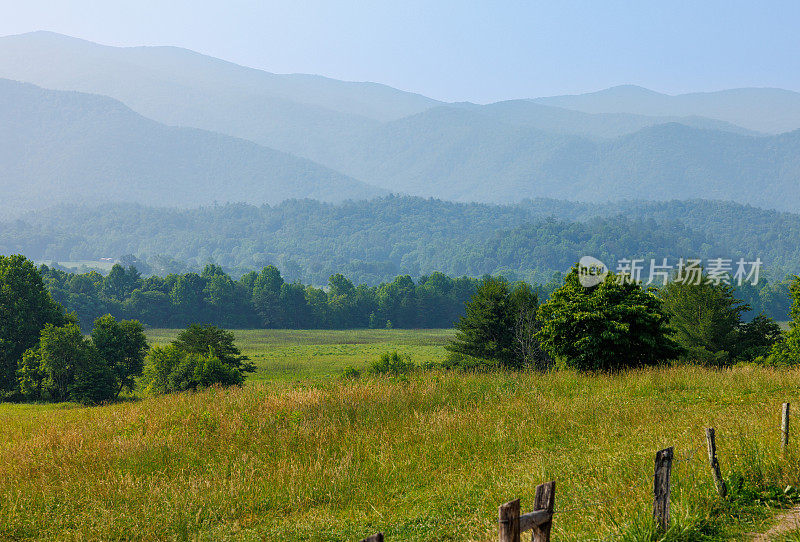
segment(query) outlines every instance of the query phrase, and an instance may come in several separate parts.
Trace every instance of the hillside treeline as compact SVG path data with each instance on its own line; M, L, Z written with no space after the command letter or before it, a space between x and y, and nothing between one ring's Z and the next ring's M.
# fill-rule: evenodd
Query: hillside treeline
M16 221L0 224L0 254L22 253L39 262L88 260L134 254L145 264L136 263L143 275L200 272L206 263L214 262L234 277L272 264L281 270L286 281L325 286L330 276L340 272L354 282L376 285L406 274L416 278L439 271L450 276L500 274L514 280L547 283L556 271L564 272L583 255L596 256L613 269L620 258L730 258L761 259L771 280L782 280L787 274L800 272L800 215L717 201L626 202L598 205L542 200L502 206L393 196L367 201L328 204L310 200L284 202L278 206L233 204L186 210L149 208L135 205L107 205L100 207L61 207L29 214Z

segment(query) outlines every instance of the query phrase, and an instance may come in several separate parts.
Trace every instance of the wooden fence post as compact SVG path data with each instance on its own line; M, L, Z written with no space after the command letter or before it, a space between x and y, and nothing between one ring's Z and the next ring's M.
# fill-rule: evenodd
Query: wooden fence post
M654 500L653 513L654 519L659 528L665 531L668 529L670 521L670 494L671 472L674 450L673 446L657 452L655 459L654 490Z
M379 532L379 533L370 536L361 540L361 542L384 542L384 537L383 533Z
M504 504L499 507L499 524L498 538L499 542L520 542L520 500L517 499Z
M532 542L550 542L550 535L552 524L552 514L554 510L555 500L555 480L547 483L537 486L536 490L534 506L534 512L541 511L547 511L550 515L550 520L540 525L533 525L532 530Z
M719 463L716 455L715 428L706 428L706 437L707 441L709 462L718 494L724 499L727 495L727 486L722 478Z
M789 425L790 403L783 403L782 408L782 421L781 428L782 432L781 437L781 446L784 453L788 447L789 441Z

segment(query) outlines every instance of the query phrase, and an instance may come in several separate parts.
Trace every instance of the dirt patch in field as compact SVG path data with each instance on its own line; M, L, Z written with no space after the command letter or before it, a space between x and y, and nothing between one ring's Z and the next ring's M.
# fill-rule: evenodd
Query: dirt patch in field
M800 507L796 507L778 516L777 524L764 533L753 533L751 540L754 542L768 542L779 536L800 528Z

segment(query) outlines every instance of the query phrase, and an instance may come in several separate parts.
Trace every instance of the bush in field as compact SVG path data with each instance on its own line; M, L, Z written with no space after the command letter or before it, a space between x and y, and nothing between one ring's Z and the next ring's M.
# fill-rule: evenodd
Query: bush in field
M436 366L448 370L454 370L466 372L485 372L498 368L498 362L494 360L489 360L484 358L480 358L454 352L450 352L442 362Z
M416 370L417 366L408 356L399 354L397 351L383 353L378 360L372 363L369 368L369 373L375 375L398 375L407 373Z
M210 350L225 366L244 372L255 372L255 367L247 356L243 355L235 345L235 338L233 333L212 325L205 325L191 324L187 329L181 332L173 342L174 345L184 352L202 355L206 355Z
M211 326L190 325L170 345L153 347L148 354L143 380L146 391L151 394L159 394L197 389L218 384L223 386L240 385L245 381L244 372L253 371L254 367L234 344L233 333Z
M539 316L543 325L536 335L545 350L563 365L581 370L610 370L651 365L675 358L682 350L669 336L671 332L659 298L651 291L642 289L640 285L610 273L598 286L585 287L580 283L577 266L564 278L564 284L552 294L548 302L540 307Z
M527 284L520 284L513 288L503 278L487 277L482 282L475 294L466 305L466 313L456 324L457 334L447 347L450 352L476 358L495 360L502 366L513 367L531 366L544 369L549 366L550 360L540 347L536 334L541 325L537 317L538 297Z

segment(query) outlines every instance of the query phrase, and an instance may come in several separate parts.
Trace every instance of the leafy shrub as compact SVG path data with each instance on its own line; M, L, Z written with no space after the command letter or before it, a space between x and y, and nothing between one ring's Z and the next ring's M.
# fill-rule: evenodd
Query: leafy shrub
M353 366L349 366L344 369L342 374L342 378L349 379L356 379L361 376L361 372Z
M455 352L451 352L444 360L436 366L446 370L454 370L466 372L487 372L497 368L501 365L497 361L484 358L481 358Z
M151 394L158 394L192 390L217 384L225 386L240 385L245 381L242 372L225 364L214 354L210 352L205 355L184 352L173 344L165 347L154 347L148 356L148 363L143 379L146 391Z
M412 372L418 368L417 366L408 356L399 354L396 350L392 352L387 352L382 354L379 359L371 364L369 369L369 373L375 375L400 375Z
M158 394L190 390L217 384L225 386L240 385L245 381L244 372L253 371L254 367L247 357L242 355L239 349L235 347L233 334L215 327L193 325L179 335L177 339L167 346L154 346L149 353L143 379L146 391L151 394Z

